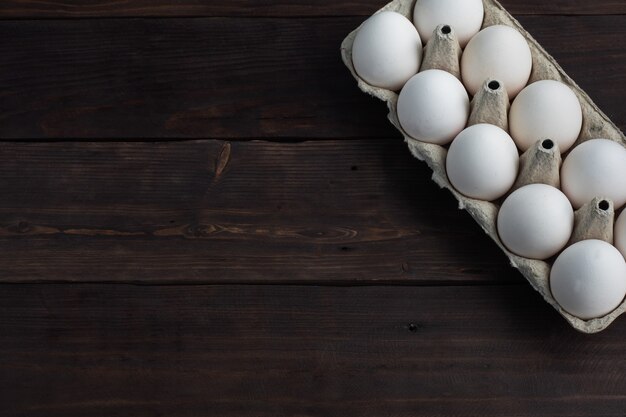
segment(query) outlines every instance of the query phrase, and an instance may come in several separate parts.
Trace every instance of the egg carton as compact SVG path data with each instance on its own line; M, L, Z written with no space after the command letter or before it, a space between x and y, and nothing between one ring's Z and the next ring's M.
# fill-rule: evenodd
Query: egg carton
M342 58L363 91L386 102L389 110L388 119L402 133L410 151L416 158L427 163L432 170L432 179L440 186L449 190L459 202L459 208L467 211L508 257L512 266L520 271L536 291L566 319L573 328L585 333L593 333L601 331L626 310L626 299L608 315L588 320L583 320L570 314L561 308L552 295L549 287L550 262L523 258L509 251L499 239L496 227L499 202L490 202L469 198L456 191L447 178L445 164L447 149L439 145L417 141L404 132L399 122L396 109L398 96L396 92L370 85L356 74L352 61L352 46L359 27L350 33L343 41L341 47ZM626 146L626 137L594 103L586 93L570 78L558 64L521 25L495 0L483 0L484 10L483 28L494 25L506 25L517 29L526 39L531 50L533 67L529 83L546 79L559 81L569 86L577 96L582 107L583 123L581 133L572 148L589 139L598 138L610 139ZM513 190L523 185L538 182L549 184L560 188L559 171L562 158L556 146L550 146L551 142L539 142L520 157L520 172ZM612 242L614 214L612 201L597 198L575 212L575 227L570 244L580 240L594 238ZM497 125L508 131L507 116L509 101L502 87L488 79L472 101L470 118L467 124L488 123ZM439 31L431 40L425 50L421 70L437 68L446 70L459 78L459 51L456 41L452 44L446 41L444 32ZM394 0L375 13L393 11L403 15L412 21L412 13L416 0ZM437 46L431 47L435 41Z

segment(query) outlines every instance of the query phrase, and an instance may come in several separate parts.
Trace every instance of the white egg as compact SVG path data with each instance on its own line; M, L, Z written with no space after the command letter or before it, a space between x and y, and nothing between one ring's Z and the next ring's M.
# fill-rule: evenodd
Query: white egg
M472 96L481 88L486 79L496 79L502 82L510 98L514 98L524 87L528 82L532 68L532 57L530 49L526 40L517 30L511 27L502 25L495 25L483 29L470 40L463 53L461 63L462 81Z
M593 139L576 146L569 154L563 163L561 170L561 188L570 200L574 208L578 208L596 197L610 198L617 210L626 203L626 147L607 139Z
M439 144L448 144L465 126L469 117L470 107L470 102L466 91L460 81L450 73L440 70L428 70L415 75L406 83L399 96L397 104L397 112L399 121L404 131L410 136L420 141Z
M531 184L522 187L510 194L503 203L498 213L497 226L499 235L502 242L510 251L520 256L533 259L546 259L556 254L569 242L574 226L574 212L568 199L559 189L543 184Z
M461 47L464 47L475 34L479 32L483 21L484 11L482 0L418 0L414 8L413 19L419 33L424 43L428 42L437 26L443 24L451 26L456 33Z
M524 88L517 96L511 106L509 114L509 123L511 135L519 148L524 152L539 140L550 138L558 144L560 152L563 153L569 149L577 139L582 127L582 112L579 100L571 89L566 85L560 82L552 80L542 80L533 83Z
M626 262L618 250L610 244L600 240L582 240L565 249L557 258L552 267L550 275L550 286L553 297L563 309L573 315L582 319L589 319L604 316L616 308L622 301L626 293Z
M366 20L358 31L353 44L352 59L355 70L360 77L371 85L396 91L400 89L408 79L418 72L421 63L422 53L422 45L420 37L415 27L406 17L398 13L388 11L376 14Z
M517 176L519 165L519 157L517 149L511 137L503 130L496 126L488 124L478 124L469 127L464 130L454 139L448 151L446 161L446 167L448 178L457 191L469 197L489 201L497 199L506 193L512 186Z
M614 235L614 242L616 247L622 254L626 259L626 210L623 210L621 214L618 218L615 224Z

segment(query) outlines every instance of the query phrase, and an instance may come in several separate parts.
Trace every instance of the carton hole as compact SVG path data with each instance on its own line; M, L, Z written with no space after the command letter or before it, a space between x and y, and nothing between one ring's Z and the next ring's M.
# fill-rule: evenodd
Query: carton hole
M451 32L451 27L449 25L445 25L441 28L441 32L444 34L450 34Z
M553 148L554 146L554 142L550 139L546 139L542 141L541 145L544 149L548 150Z
M497 81L491 81L488 83L488 87L492 90L498 90L500 87L500 83Z
M609 209L610 205L608 201L604 200L601 200L598 204L598 208L601 210L605 211Z

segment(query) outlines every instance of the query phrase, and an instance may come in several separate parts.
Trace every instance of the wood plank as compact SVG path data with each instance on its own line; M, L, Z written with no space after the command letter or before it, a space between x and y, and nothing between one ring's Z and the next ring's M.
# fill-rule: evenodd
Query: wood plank
M306 16L368 16L385 4L386 0L344 1L314 0L306 2L293 2L232 0L228 2L216 2L209 0L135 0L100 2L86 2L78 0L40 0L35 2L30 0L5 0L0 5L0 18L75 18L98 17L176 17L193 16L197 17L220 16L283 17ZM621 0L559 0L547 2L540 0L501 0L502 4L514 15L525 15L564 14L573 15L626 14L626 4Z
M362 133L386 135L395 133L385 119L384 104L363 97L339 57L340 40L359 19L310 19L301 21L290 19L216 19L195 19L50 21L0 21L0 37L14 41L0 43L0 51L6 58L0 66L0 85L7 86L0 104L0 138L56 138L60 137L137 138L217 137L221 138L262 137L301 137L307 133L322 137L357 136ZM357 108L359 112L345 111Z
M361 93L340 60L339 45L344 36L362 21L361 17L302 19L272 18L126 19L38 21L0 21L0 38L12 41L0 43L0 84L3 88L0 104L0 139L88 138L219 138L228 139L257 138L352 138L398 136L386 120L384 104ZM623 130L626 125L626 114L622 94L626 81L626 53L622 46L626 31L626 16L556 17L527 16L520 20Z
M509 267L505 257L465 212L459 212L453 197L430 181L430 169L411 157L401 139L388 138L379 140L313 141L298 143L197 141L136 143L86 142L43 143L0 143L0 281L53 280L167 282L308 282L363 283L379 281L425 283L522 281L521 275Z
M17 285L1 285L0 290L0 399L3 417L144 416L165 415L175 417L206 415L233 416L464 416L603 416L623 416L626 387L626 337L626 318L619 319L606 331L592 336L575 333L528 285L464 287L363 287L245 286Z

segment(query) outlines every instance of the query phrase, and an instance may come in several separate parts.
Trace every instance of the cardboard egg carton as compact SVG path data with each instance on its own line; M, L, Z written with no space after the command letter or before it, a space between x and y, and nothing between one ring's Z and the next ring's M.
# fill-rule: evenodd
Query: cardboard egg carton
M622 302L615 310L605 316L588 320L582 320L564 311L553 298L549 285L550 263L518 256L507 250L500 240L496 228L498 202L489 202L468 198L457 192L448 180L445 169L446 149L439 145L420 142L408 136L401 127L397 116L396 107L398 93L369 85L357 75L352 63L352 47L358 28L345 37L341 47L343 61L357 81L361 90L386 102L389 108L388 119L403 135L410 151L418 159L426 162L433 172L432 179L443 188L447 188L458 200L460 209L466 209L508 257L513 267L517 268L537 291L576 329L585 333L594 333L602 330L626 310L626 301ZM610 139L626 146L626 137L593 102L585 92L569 77L557 63L520 24L495 0L483 0L485 14L482 28L498 24L510 26L518 30L526 39L532 52L533 68L529 83L545 79L557 80L569 86L576 94L581 104L583 115L582 131L573 147L589 139L600 138ZM559 171L561 159L557 146L544 146L539 142L520 157L520 174L513 189L534 182L541 182L559 187ZM575 228L571 243L588 238L599 238L612 243L614 211L612 203L599 198L587 204L576 212ZM489 89L488 80L472 101L472 113L468 125L483 122L495 124L507 130L508 97L500 89ZM424 59L430 54L427 66L445 69L458 76L458 51L446 45L437 48L439 52L425 50ZM395 0L378 11L394 11L406 16L411 22L415 0Z

